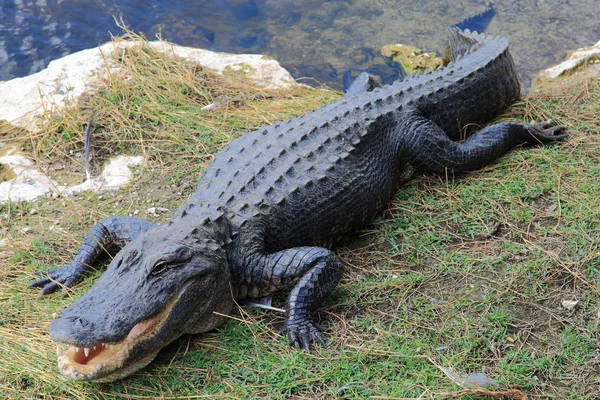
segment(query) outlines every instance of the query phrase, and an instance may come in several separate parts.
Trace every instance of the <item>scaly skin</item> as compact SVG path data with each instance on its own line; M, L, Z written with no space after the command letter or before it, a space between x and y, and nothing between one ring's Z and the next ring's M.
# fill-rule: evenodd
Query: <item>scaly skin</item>
M47 276L31 285L43 287L43 295L61 286L72 286L109 244L123 246L105 272L87 294L67 308L50 327L51 338L66 349L58 349L60 371L69 379L106 381L118 379L146 365L160 349L183 334L208 331L225 321L219 314L230 312L235 300L269 296L279 290L291 288L286 307L286 320L283 330L294 345L307 349L313 340L325 343L311 314L335 288L344 266L330 248L338 239L373 218L388 204L399 186L411 176L414 170L467 171L489 164L518 144L562 141L564 127L503 122L480 130L464 142L455 142L465 125L486 122L519 97L520 87L505 40L451 31L452 54L457 60L443 69L377 89L363 76L344 99L295 119L261 128L232 141L206 169L194 193L166 224L159 226L137 219L111 216L93 227L70 266L46 272Z

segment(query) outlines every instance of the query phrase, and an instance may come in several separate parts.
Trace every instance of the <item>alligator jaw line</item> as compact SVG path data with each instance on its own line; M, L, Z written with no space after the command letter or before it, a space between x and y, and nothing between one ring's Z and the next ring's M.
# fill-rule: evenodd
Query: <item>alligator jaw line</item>
M59 371L67 378L75 380L102 380L105 376L119 371L123 366L131 351L135 346L152 338L161 328L168 317L178 297L176 297L169 302L165 309L155 316L136 324L121 342L113 343L99 343L91 347L86 348L64 343L56 342Z

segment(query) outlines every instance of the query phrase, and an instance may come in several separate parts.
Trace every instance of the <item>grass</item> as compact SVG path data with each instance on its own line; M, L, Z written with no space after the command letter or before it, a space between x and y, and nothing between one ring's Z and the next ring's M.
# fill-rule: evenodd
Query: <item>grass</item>
M25 288L36 270L62 265L71 257L87 227L107 215L135 213L159 222L167 216L145 216L145 209L155 204L174 210L187 197L212 154L237 135L265 123L296 116L339 98L337 93L299 88L275 92L257 88L234 77L220 77L189 64L158 55L143 47L131 50L118 61L122 70L106 79L97 95L88 96L63 114L51 115L43 131L24 137L5 130L5 140L18 142L35 156L39 164L65 179L83 179L83 168L75 153L81 152L83 126L94 111L96 164L115 153L144 154L148 162L129 189L110 194L83 193L73 198L48 199L32 204L0 205L2 235L10 241L0 254L0 398L140 399L231 398L308 399L323 398L483 398L485 391L456 384L468 374L483 373L499 383L491 390L518 398L592 399L600 393L598 334L600 295L600 135L596 124L600 119L600 83L596 80L577 82L568 88L539 94L521 101L499 119L521 121L552 119L569 127L570 140L560 145L516 150L480 171L461 177L420 176L401 189L386 213L363 231L343 243L338 250L348 270L337 290L319 311L319 319L329 327L327 348L317 348L311 353L291 350L286 340L275 335L284 318L279 314L248 308L233 311L231 322L206 335L185 337L165 348L151 365L126 379L108 384L66 382L57 373L54 346L46 333L52 314L85 293L100 272L95 273L68 292L37 299L37 291ZM200 108L223 99L233 99L208 112ZM564 300L579 301L570 311L561 305ZM33 233L23 233L22 227L32 227Z

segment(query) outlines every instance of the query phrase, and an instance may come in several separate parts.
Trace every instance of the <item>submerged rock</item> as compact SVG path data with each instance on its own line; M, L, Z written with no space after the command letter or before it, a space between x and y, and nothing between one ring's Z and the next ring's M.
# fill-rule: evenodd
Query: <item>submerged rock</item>
M388 57L394 61L400 63L404 69L408 74L421 73L436 69L445 64L444 63L443 59L434 53L429 53L415 47L401 44L383 46L381 53L384 57Z

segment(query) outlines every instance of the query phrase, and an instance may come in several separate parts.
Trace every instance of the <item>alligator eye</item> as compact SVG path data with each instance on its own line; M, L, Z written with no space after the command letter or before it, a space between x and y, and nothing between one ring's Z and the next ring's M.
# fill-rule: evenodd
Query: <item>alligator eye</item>
M184 264L185 263L169 263L165 261L160 261L155 264L150 273L151 276L156 276L161 274L167 270L168 269L175 268L180 266Z
M154 265L154 266L151 271L150 275L153 276L159 275L165 271L167 267L167 263L163 261L161 261Z

